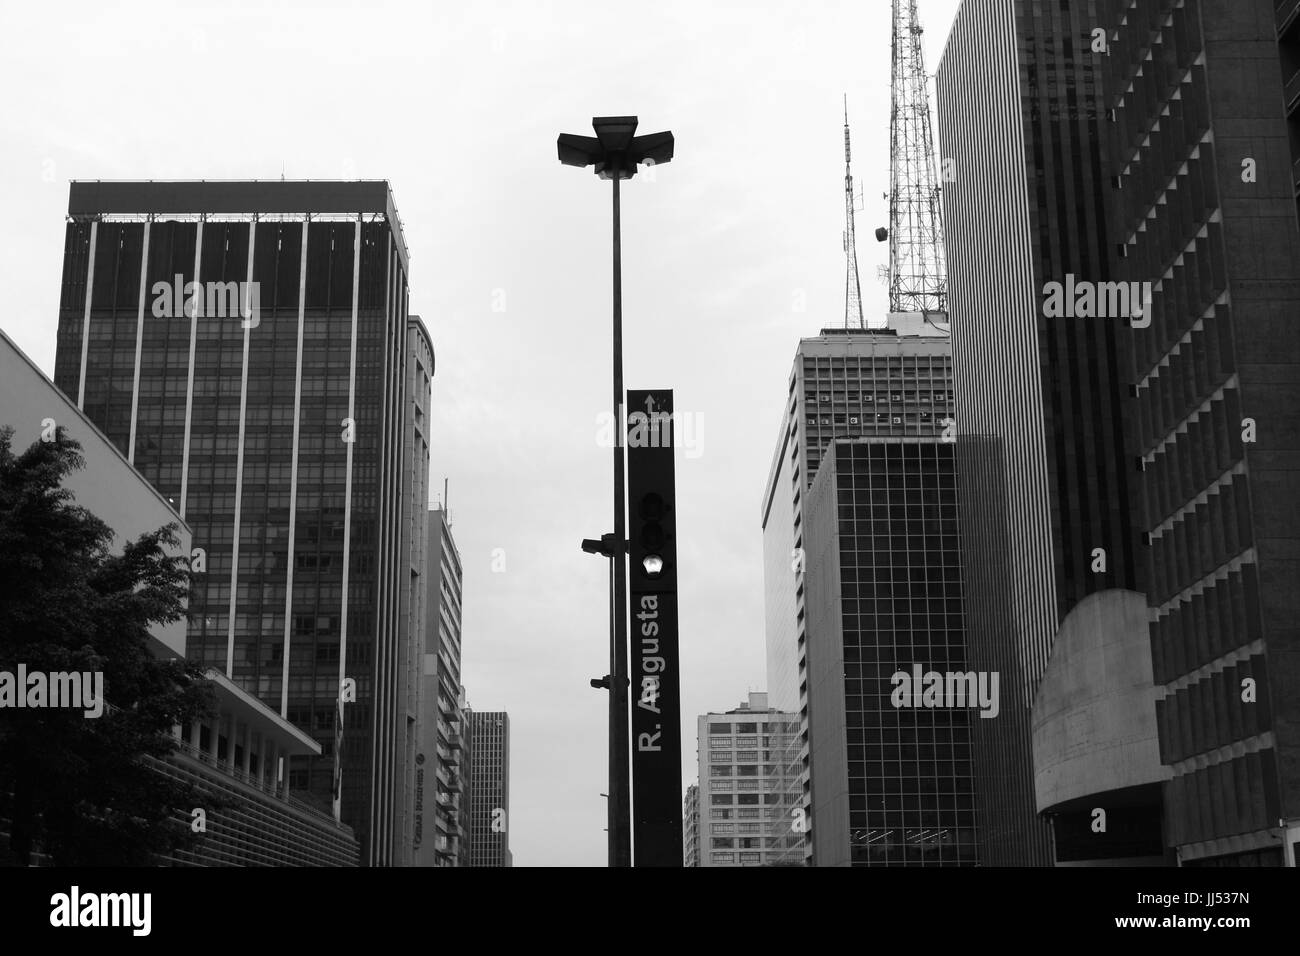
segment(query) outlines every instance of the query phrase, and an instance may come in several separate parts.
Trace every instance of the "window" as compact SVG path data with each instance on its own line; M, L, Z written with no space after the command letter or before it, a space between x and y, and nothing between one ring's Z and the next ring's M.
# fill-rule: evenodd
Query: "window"
M719 852L713 852L710 857L711 861L715 864L735 863L735 853Z
M711 846L716 849L729 849L734 847L735 843L734 838L725 838L713 837Z
M734 796L727 794L713 794L710 799L711 804L716 805L727 805L735 802Z
M741 734L752 734L757 733L757 723L741 723L737 725L737 732Z
M731 732L731 726L727 723L709 723L709 734L724 734L729 735Z
M710 775L716 777L732 775L732 767L728 765L715 765L710 767Z
M711 824L711 832L714 834L726 834L735 832L736 825L731 823L726 823L722 824Z
M710 737L710 749L729 749L731 746L731 737Z
M737 755L736 759L741 762L758 760L758 751L740 751Z

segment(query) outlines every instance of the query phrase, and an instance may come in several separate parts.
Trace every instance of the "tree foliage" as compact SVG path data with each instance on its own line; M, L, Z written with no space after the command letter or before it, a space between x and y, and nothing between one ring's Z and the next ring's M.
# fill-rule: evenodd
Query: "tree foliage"
M59 431L52 442L37 442L18 456L11 451L12 429L0 429L0 670L15 674L22 663L28 672L102 672L106 705L101 716L88 719L81 709L0 709L0 816L11 819L10 849L18 863L28 863L37 848L57 865L143 865L191 841L192 833L175 819L177 811L196 805L191 788L157 772L149 758L165 758L173 749L172 726L212 715L210 694L200 666L185 661L156 659L149 649L149 628L184 618L189 585L187 559L167 554L180 543L175 522L138 538L113 553L114 533L105 523L78 504L63 483L69 473L84 466L79 444Z

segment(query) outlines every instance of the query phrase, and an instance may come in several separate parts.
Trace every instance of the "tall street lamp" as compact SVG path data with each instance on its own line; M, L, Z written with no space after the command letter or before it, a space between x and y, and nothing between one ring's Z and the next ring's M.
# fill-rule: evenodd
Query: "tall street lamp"
M636 136L637 116L592 118L595 137L560 133L556 144L560 163L578 167L592 166L599 177L613 182L613 399L616 436L614 451L614 532L606 547L590 553L603 553L612 561L613 583L611 598L609 790L609 866L622 867L631 866L629 755L629 722L627 626L628 622L626 544L625 465L622 407L623 403L620 181L634 177L638 164L659 165L673 159L674 138L670 131Z

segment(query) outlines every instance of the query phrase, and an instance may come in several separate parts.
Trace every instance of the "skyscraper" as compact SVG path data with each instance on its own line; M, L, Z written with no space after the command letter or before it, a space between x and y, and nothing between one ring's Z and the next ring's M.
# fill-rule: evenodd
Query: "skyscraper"
M455 866L461 855L462 818L465 814L465 734L461 680L461 626L462 564L452 535L448 512L442 507L428 511L428 611L423 639L422 684L419 706L420 750L430 771L431 817L432 831L427 833L419 855L428 865Z
M282 769L298 794L332 810L356 831L365 864L409 863L412 842L405 692L412 684L412 563L420 551L405 546L409 503L427 484L427 447L406 430L426 413L433 350L421 322L408 316L407 249L386 182L75 182L70 189L55 379L193 528L196 556L188 643L190 656L209 664L318 740L321 757L296 758Z
M844 438L909 438L941 436L952 410L951 362L945 324L916 314L895 314L885 329L832 329L800 342L789 382L788 399L762 503L765 578L768 693L771 707L790 716L774 734L781 796L778 832L770 838L768 861L790 866L816 863L809 834L818 823L805 817L813 810L816 754L810 751L810 730L815 702L808 692L814 646L833 654L845 652L832 646L839 630L813 635L810 629L806 569L812 558L805 540L806 498L833 440ZM846 764L862 757L826 749L821 758ZM853 617L853 642L856 654L859 616L856 604L842 610ZM862 730L856 727L844 746L861 747ZM839 612L827 606L824 621Z
M970 723L999 715L1000 687L987 672L967 678L954 445L935 435L835 438L823 459L804 506L809 724L813 858L817 866L969 866L978 862L970 746ZM947 387L946 364L929 383Z
M1300 619L1300 513L1294 500L1300 457L1300 245L1295 206L1296 4L1266 0L1140 0L1136 3L1105 1L1101 21L1110 45L1106 66L1111 190L1109 241L1117 278L1153 285L1147 322L1128 331L1137 424L1130 451L1140 470L1138 526L1145 535L1145 587L1155 681L1163 691L1157 707L1161 758L1173 774L1165 788L1167 836L1183 865L1295 865L1300 831Z
M469 866L474 867L509 867L513 863L509 847L509 720L507 712L480 712L471 710L469 720L472 756L470 784L471 789L470 816L470 849Z
M943 197L956 401L956 428L970 667L1000 674L1001 716L972 722L982 860L987 865L1047 865L1053 861L1048 827L1037 815L1031 737L1031 706L1062 621L1090 594L1136 588L1135 538L1129 515L1131 466L1125 452L1125 387L1118 360L1126 315L1103 318L1071 311L1059 316L1045 305L1049 286L1098 288L1110 278L1105 229L1104 130L1099 65L1104 57L1091 49L1099 12L1096 0L1064 4L1028 4L997 0L963 0L947 42L937 76L940 151L947 169Z

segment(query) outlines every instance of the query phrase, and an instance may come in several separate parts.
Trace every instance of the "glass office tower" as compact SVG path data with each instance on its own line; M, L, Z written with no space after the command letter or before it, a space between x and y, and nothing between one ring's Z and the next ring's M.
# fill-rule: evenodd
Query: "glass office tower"
M363 863L383 865L409 862L411 819L404 690L410 687L411 590L422 569L402 521L406 501L427 485L427 442L406 437L407 428L424 429L433 364L428 334L408 313L407 251L387 182L74 182L70 194L54 379L192 526L196 550L188 640L189 656L213 666L318 740L322 756L296 759L283 770L300 796L335 812L359 836Z
M470 849L468 863L472 867L511 867L512 855L509 849L509 755L510 751L509 720L507 712L481 712L470 710L467 716L471 739L469 834Z
M954 444L936 436L836 438L824 457L803 508L807 552L808 688L811 764L811 837L817 866L969 866L978 862L970 744L970 722L979 722L976 700L939 699L932 707L900 706L893 675L967 673L962 607L962 581Z
M886 328L832 329L800 342L788 384L787 403L762 503L768 692L769 706L791 717L774 723L772 749L779 785L777 828L766 839L764 862L770 865L822 865L813 835L832 794L816 792L818 779L832 781L849 772L848 763L863 764L861 728L837 743L815 750L811 733L821 705L825 719L847 707L844 695L859 692L840 671L837 684L822 685L815 696L809 686L818 651L828 661L844 653L838 602L810 609L809 568L816 559L806 538L809 492L835 440L858 438L892 439L941 438L953 411L953 381L945 315L891 314ZM834 830L843 836L829 858L840 862L849 859L849 802L834 810ZM851 801L857 814L864 812L865 791ZM858 620L857 598L841 609ZM953 608L953 628L960 629L961 606ZM813 630L814 612L824 626ZM856 651L857 626L850 627ZM868 828L859 815L859 829Z

